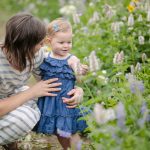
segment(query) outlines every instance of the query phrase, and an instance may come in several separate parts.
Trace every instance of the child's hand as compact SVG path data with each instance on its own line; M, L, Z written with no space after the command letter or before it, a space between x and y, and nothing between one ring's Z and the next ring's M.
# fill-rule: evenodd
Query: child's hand
M89 69L90 68L86 65L81 64L81 71L82 75L86 75L88 73Z

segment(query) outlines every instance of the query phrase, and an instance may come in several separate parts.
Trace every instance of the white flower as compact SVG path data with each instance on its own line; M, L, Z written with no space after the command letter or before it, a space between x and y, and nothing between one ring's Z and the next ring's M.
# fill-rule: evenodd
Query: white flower
M104 6L104 12L107 18L113 18L111 17L115 14L111 6L107 4Z
M144 21L143 20L142 15L139 15L138 20L140 22Z
M105 74L108 72L106 70L102 70L102 73Z
M141 45L145 44L144 43L144 39L145 40L143 36L139 36L138 38L140 46Z
M123 22L113 22L111 25L111 30L116 33L119 32L120 32L120 27L123 26Z
M147 55L144 53L142 53L142 60L144 63L147 59Z
M147 15L147 21L150 22L150 10L148 10Z
M131 64L130 69L131 74L134 74L134 69L135 71L133 64L132 66Z
M79 14L75 13L74 15L73 13L73 20L75 24L79 24L80 23L80 19Z
M75 6L73 5L66 5L59 10L62 15L69 16L75 13L77 12L75 11L77 11Z
M94 52L93 50L89 56L89 70L92 72L94 72L100 69L100 60L97 58L95 50Z
M95 104L94 108L94 112L95 118L97 123L102 124L103 124L111 120L114 120L116 118L114 110L111 108L107 109L103 108L104 107L100 104Z
M135 71L141 71L142 66L141 65L138 61L135 67Z
M118 52L114 55L113 62L115 64L119 64L123 63L124 57L124 52L122 50L120 53Z
M99 19L99 14L96 10L93 14L93 20L94 22L99 21L100 17Z
M134 24L134 19L133 14L130 14L128 18L128 26L133 26Z
M91 2L89 4L90 7L94 6L94 4L95 3Z
M100 20L99 15L97 11L96 10L93 14L93 16L89 19L88 24L92 24Z

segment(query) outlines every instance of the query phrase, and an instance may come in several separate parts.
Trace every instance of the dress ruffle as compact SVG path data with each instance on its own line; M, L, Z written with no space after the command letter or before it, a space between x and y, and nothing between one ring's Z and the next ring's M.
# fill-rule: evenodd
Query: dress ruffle
M68 117L60 116L46 116L42 115L41 117L41 121L39 122L39 126L37 131L41 133L45 133L50 134L56 133L64 137L68 137L73 134L77 132L82 132L87 126L85 121L78 118L81 116Z
M41 72L41 76L56 77L62 78L75 79L74 73L73 71L68 64L67 61L61 60L51 58L47 58L43 61L45 62L40 66Z

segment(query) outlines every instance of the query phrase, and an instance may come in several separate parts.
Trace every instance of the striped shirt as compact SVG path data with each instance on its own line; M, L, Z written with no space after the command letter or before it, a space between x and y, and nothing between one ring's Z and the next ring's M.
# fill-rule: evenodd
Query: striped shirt
M23 105L19 107L13 111L7 114L0 118L0 145L6 144L14 141L20 138L25 135L32 130L35 125L39 119L40 117L40 113L35 101L34 100L29 101ZM34 64L32 68L32 71L29 71L29 63L27 63L27 67L24 71L20 72L11 67L3 52L1 48L0 49L0 100L14 94L19 92L25 90L24 87L27 87L27 82L31 75L32 74L37 78L39 77L39 73L40 73L39 69L39 65L43 62L44 56L44 49L40 49L40 51L36 53L34 60Z

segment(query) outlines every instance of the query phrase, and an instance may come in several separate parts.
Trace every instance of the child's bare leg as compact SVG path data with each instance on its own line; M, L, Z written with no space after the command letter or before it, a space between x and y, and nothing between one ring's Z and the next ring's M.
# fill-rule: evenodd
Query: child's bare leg
M70 148L71 144L70 142L70 138L66 138L58 135L57 133L56 135L58 139L58 140L63 148L64 150L68 150L66 149Z

